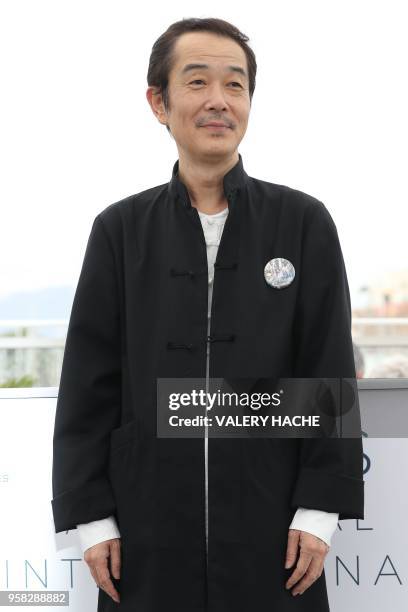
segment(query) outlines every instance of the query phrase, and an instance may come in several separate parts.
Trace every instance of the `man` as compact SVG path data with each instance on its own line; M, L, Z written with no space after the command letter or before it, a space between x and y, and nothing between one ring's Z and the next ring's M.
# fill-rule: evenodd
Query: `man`
M328 439L242 438L164 438L157 435L156 404L158 378L204 378L247 379L246 391L260 390L263 381L277 377L355 377L350 324L350 298L343 258L334 222L322 202L292 188L248 177L237 149L246 131L255 86L256 60L245 36L229 23L216 19L186 19L171 25L153 46L149 64L147 98L155 116L174 138L179 154L169 183L152 188L108 206L94 220L75 297L68 330L55 421L52 502L56 532L78 527L85 559L99 588L98 611L113 610L117 601L125 611L161 612L165 610L227 612L295 609L316 612L329 610L323 564L338 519L364 518L361 438ZM290 278L280 289L267 263L278 258L289 266Z

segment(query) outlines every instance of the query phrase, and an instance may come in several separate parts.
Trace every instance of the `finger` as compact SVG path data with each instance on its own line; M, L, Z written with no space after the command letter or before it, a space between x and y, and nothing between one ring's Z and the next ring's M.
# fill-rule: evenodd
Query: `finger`
M94 566L96 572L97 578L97 584L113 599L117 602L119 602L119 594L112 583L107 565L106 558Z
M97 586L99 586L98 583L98 579L95 571L93 567L89 565L89 568L92 576Z
M285 568L289 568L293 565L296 560L298 552L298 548L300 535L300 530L288 529L288 540L287 547L285 564Z
M298 561L296 567L294 571L286 583L286 588L288 589L290 588L301 579L306 572L308 567L313 559L312 555L301 550Z
M112 574L116 579L120 579L121 557L121 548L120 539L113 539L110 545L110 565Z
M305 575L295 587L292 592L292 595L302 594L309 587L321 576L323 569L324 564L322 560L316 557L315 557L310 564L307 571Z

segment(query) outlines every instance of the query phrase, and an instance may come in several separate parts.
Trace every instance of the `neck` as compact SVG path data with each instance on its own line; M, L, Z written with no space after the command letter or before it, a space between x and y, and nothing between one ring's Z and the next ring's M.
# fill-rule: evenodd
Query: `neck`
M200 211L209 214L214 214L228 207L228 202L225 196L223 186L223 179L226 173L235 166L239 159L238 151L235 151L232 155L220 161L212 161L208 163L185 156L181 151L179 155L179 178L186 187L191 201L191 205Z

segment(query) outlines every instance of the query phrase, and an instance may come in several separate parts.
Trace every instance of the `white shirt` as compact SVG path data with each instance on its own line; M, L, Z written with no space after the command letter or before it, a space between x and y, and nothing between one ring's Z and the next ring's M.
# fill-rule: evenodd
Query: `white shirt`
M208 321L210 321L214 273L214 265L224 226L229 211L228 207L215 214L207 214L197 210L202 224L207 248L208 272L209 276L208 281L209 285L208 298ZM296 512L288 529L296 529L310 533L320 538L330 545L332 536L337 526L339 514L312 509L299 507ZM114 515L103 519L77 525L81 548L83 552L90 547L103 541L121 537ZM205 518L206 522L206 534L208 531L208 515L206 506ZM205 438L206 462L207 460L208 438ZM208 496L208 485L206 481L206 496Z

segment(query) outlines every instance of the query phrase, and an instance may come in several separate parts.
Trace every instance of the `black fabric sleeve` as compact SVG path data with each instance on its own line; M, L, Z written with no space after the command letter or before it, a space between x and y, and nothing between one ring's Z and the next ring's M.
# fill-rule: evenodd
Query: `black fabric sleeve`
M296 308L294 342L295 362L294 377L317 378L335 378L343 385L342 379L353 379L356 401L353 411L355 420L354 431L359 435L355 437L327 437L299 439L299 470L291 501L293 508L304 507L339 513L339 519L364 518L363 454L360 417L351 331L351 306L349 289L345 266L336 226L329 212L322 202L315 200L305 213L299 292Z
M88 241L71 312L64 353L55 418L53 442L52 491L53 498L51 502L56 532L76 528L77 524L105 518L114 513L115 503L107 473L107 466L109 455L110 432L119 425L121 405L121 356L118 293L113 253L102 219L99 214L94 220Z

